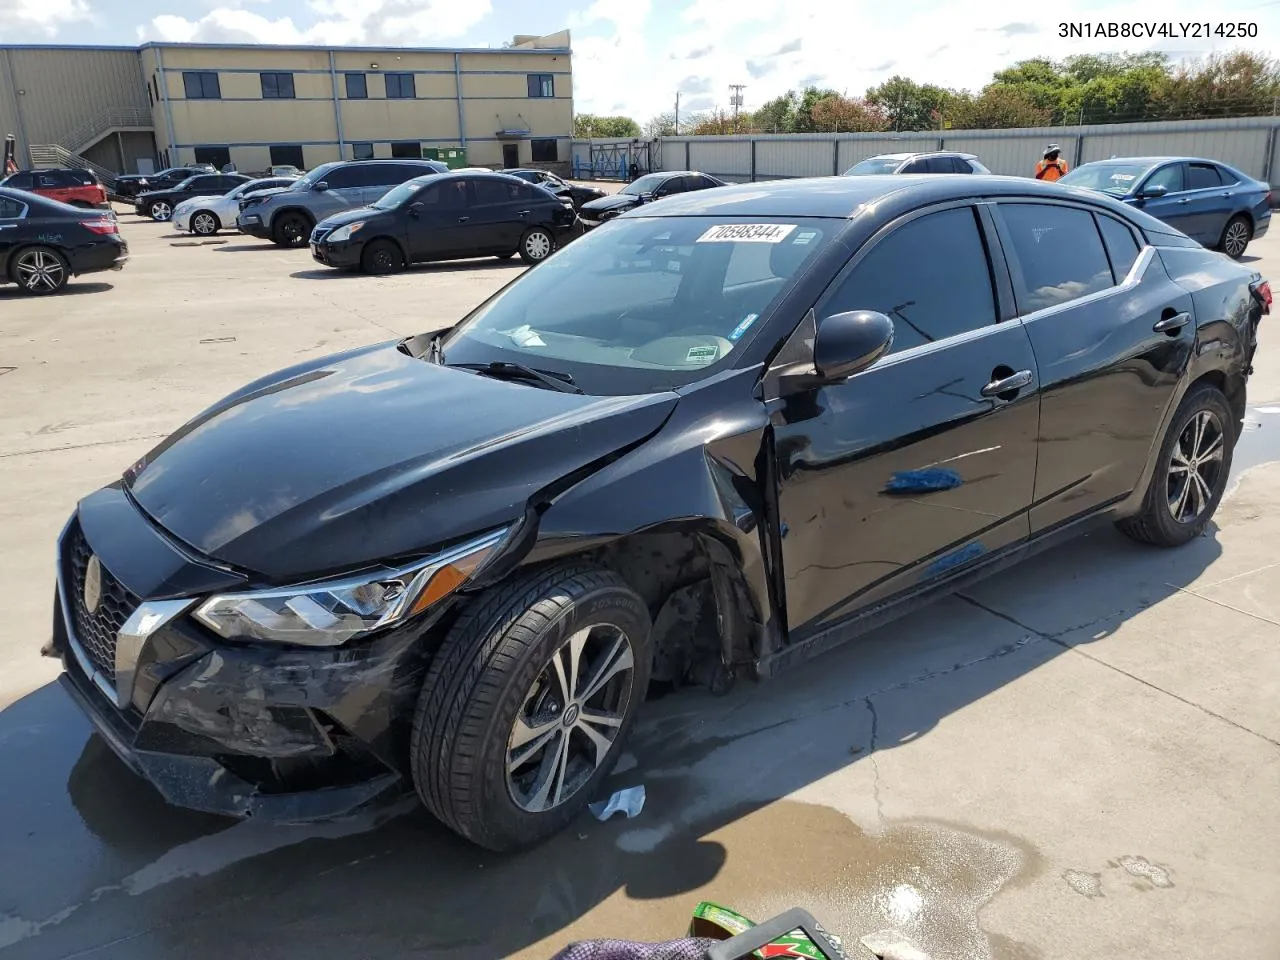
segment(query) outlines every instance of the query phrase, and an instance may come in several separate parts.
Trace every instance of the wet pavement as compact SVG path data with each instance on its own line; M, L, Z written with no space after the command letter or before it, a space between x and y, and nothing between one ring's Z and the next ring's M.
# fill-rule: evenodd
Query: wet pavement
M0 565L19 596L18 629L0 639L0 954L5 958L369 958L546 958L572 939L605 936L657 939L681 935L697 900L714 899L758 919L801 904L849 943L886 929L907 938L935 960L1041 960L1092 957L1280 957L1280 875L1273 864L1280 837L1280 565L1271 546L1280 541L1280 361L1261 356L1248 423L1236 455L1233 486L1209 535L1175 552L1144 549L1107 529L1047 554L766 684L741 684L724 696L682 690L649 704L611 787L644 784L648 800L638 818L600 823L586 815L547 845L511 858L482 853L441 828L409 798L349 820L300 827L229 821L170 808L123 767L75 709L34 652L45 637L52 537L77 495L105 479L142 446L121 422L105 424L111 442L0 460L0 475L25 506L1 515ZM215 383L189 389L221 393L219 378L254 376L248 361L216 367ZM314 305L272 335L284 339L315 323ZM344 319L327 351L371 333ZM164 387L161 403L196 407L175 382ZM32 443L1 417L5 443ZM394 324L413 329L412 304ZM181 251L212 264L220 253Z

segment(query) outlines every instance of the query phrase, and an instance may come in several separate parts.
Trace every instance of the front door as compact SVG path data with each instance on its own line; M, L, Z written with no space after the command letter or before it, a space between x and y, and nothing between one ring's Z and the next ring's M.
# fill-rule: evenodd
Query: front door
M518 144L512 143L503 144L503 166L506 170L520 167Z
M1175 161L1158 168L1146 179L1139 192L1157 185L1166 187L1167 192L1163 197L1140 199L1134 204L1146 213L1193 237L1195 228L1191 198L1187 196L1184 185L1184 164Z
M451 179L445 182L431 183L422 189L412 202L422 204L407 218L406 237L412 261L420 261L448 258L471 248L471 206L469 181L465 179Z
M1038 377L1030 340L1018 320L1000 321L984 227L973 205L952 206L899 220L863 249L815 308L817 318L866 308L889 315L896 327L892 353L858 375L782 401L773 419L786 617L792 641L818 633L865 606L967 566L987 554L1025 540L1035 475L1039 410Z
M1063 204L1002 201L995 207L1020 313L1038 358L1041 381L1041 433L1034 507L1030 517L1033 534L1126 496L1137 485L1194 344L1195 332L1190 294L1170 280L1153 248L1141 252L1136 234L1119 219ZM1165 331L1155 329L1185 315L1186 322Z

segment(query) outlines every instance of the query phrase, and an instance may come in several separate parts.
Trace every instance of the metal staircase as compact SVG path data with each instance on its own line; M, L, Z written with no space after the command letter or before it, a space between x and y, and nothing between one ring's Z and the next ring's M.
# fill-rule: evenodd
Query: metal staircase
M116 173L105 168L56 144L47 144L43 145L32 145L29 149L33 169L68 168L89 170L96 174L108 191L114 190Z
M110 191L114 189L117 173L84 158L83 153L113 133L136 131L152 131L154 127L150 111L143 108L123 108L103 112L58 137L55 143L33 144L28 147L33 169L64 168L79 168L93 171Z

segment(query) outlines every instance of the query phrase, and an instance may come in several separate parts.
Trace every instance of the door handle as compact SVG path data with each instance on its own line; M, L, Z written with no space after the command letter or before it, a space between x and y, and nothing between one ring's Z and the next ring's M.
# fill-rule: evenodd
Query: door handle
M458 223L464 223L469 221L471 217L465 216L463 217L459 217L457 220Z
M524 217L528 216L532 212L529 210L523 210L517 212L517 216Z
M1033 375L1030 370L1023 370L1002 378L994 380L982 387L980 392L983 397L990 398L997 397L1002 394L1019 390L1032 383Z
M1184 198L1176 201L1180 205L1187 204L1191 202L1190 198Z
M1191 319L1190 313L1186 312L1182 312L1173 316L1162 319L1154 324L1153 328L1154 332L1165 333L1177 331L1189 323Z

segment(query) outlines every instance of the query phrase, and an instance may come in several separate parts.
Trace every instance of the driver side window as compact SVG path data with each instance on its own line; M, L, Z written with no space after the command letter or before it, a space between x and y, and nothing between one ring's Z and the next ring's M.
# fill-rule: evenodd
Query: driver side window
M657 197L663 197L675 194L684 191L684 177L672 177L663 183L656 192Z
M868 254L821 301L817 312L820 319L837 313L871 309L889 316L896 330L892 347L894 353L997 323L996 305L988 256L975 211L968 206L920 216L899 226L877 242Z
M1183 190L1182 165L1175 163L1166 166L1158 170L1149 177L1144 185L1144 189L1154 186L1164 186L1169 194Z

